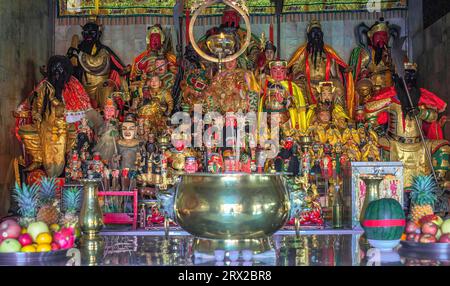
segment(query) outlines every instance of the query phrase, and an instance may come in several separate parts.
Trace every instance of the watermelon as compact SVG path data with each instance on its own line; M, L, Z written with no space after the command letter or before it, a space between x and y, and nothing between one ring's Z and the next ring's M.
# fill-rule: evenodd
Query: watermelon
M405 215L401 205L397 200L389 198L384 198L370 202L366 209L364 219L362 225L365 231L367 238L373 240L399 240L404 232L406 222L405 219Z

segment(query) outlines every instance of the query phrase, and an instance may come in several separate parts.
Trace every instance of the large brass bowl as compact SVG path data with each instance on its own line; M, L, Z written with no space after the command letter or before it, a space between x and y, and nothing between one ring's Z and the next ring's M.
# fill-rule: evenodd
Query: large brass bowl
M284 225L288 218L290 205L288 195L283 183L281 175L275 174L220 174L197 173L182 175L181 180L176 188L175 201L175 220L184 230L197 237L201 238L227 240L233 239L237 240L246 239L262 238L272 235Z

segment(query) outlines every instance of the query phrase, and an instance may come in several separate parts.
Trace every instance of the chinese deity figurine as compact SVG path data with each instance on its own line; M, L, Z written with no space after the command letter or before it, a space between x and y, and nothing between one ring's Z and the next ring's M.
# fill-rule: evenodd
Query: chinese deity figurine
M284 141L283 147L281 149L274 162L275 166L275 170L278 172L287 172L291 173L295 176L299 174L300 170L300 163L298 158L296 154L297 153L296 146L294 146L294 142L293 138L288 137Z
M175 75L168 67L170 64L165 57L161 56L158 56L155 61L156 68L155 72L160 78L162 82L162 88L167 90L167 91L171 92L174 84L175 79Z
M328 142L334 145L339 137L339 131L334 130L334 126L341 130L347 126L347 121L351 119L346 113L342 105L336 102L335 89L333 82L320 82L317 90L318 92L318 103L310 106L306 115L307 121L307 125L311 131L320 142L324 143Z
M121 130L122 134L122 139L117 140L118 151L120 155L121 160L120 165L121 170L128 170L130 177L134 177L136 169L136 161L137 155L140 151L140 142L135 138L136 134L136 123L130 114L125 120L122 124Z
M96 152L95 152L93 156L93 158L89 165L89 167L87 173L89 178L102 178L104 174L104 165L101 159L100 153Z
M208 111L217 111L221 113L232 112L240 112L256 111L259 92L259 87L253 74L253 73L237 67L237 61L233 60L225 63L225 69L216 75L213 79L211 84L205 91L205 100L208 107Z
M49 59L47 67L47 77L42 80L34 90L31 96L24 101L19 108L23 114L25 104L31 112L31 123L18 127L18 135L22 140L25 146L26 153L30 155L32 163L26 168L31 171L43 165L48 176L55 177L59 176L64 170L66 153L72 149L75 143L76 135L74 123L78 121L85 116L91 109L89 98L79 81L72 74L72 67L68 58L63 56L54 56Z
M360 80L368 79L372 82L374 91L378 91L383 88L392 86L393 84L392 78L393 68L391 54L388 45L390 36L396 33L399 37L399 31L398 31L382 18L369 28L363 23L358 26L357 30L359 38L360 46L354 49L351 55L350 62L354 72L354 77L357 88Z
M262 123L261 112L277 112L281 117L280 122L285 129L289 130L294 129L302 132L306 132L306 101L299 87L287 78L287 62L282 60L277 61L273 61L269 64L270 70L270 76L267 78L263 88L263 93L259 101L258 116L258 123L260 127Z
M381 161L380 152L380 150L378 144L378 137L374 130L370 130L369 133L368 141L367 142L364 146L361 151L362 155L362 161Z
M118 127L118 122L116 118L118 114L118 111L113 100L109 98L105 101L104 112L104 121L102 126L99 131L97 143L93 150L95 152L99 152L101 157L109 163L110 163L114 155L117 154L117 147L116 142L118 138L119 134Z
M274 46L272 42L268 41L262 46L262 51L258 57L257 64L257 68L255 74L261 86L263 86L263 83L265 80L266 75L269 75L270 73L269 63L275 59L276 49L277 51L276 46Z
M192 44L185 47L185 74L182 82L181 83L182 96L183 104L188 106L192 109L195 104L203 104L204 97L202 92L210 85L210 80L207 75L207 71L205 66L201 63L201 59L197 52L192 48Z
M172 73L176 73L176 58L174 54L170 51L165 48L166 35L164 33L161 26L158 24L156 24L150 27L149 26L146 40L147 44L147 50L142 53L137 57L135 59L132 68L130 76L131 81L137 81L142 80L142 75L147 73L152 72L162 67L161 63L160 61L158 66L156 62L158 58L161 60L167 60L168 68Z
M413 105L411 105L402 80L394 75L394 86L383 89L366 104L366 117L373 126L382 125L387 125L387 131L385 136L379 139L379 143L382 148L384 159L390 161L401 161L404 165L404 178L406 187L411 186L413 176L420 174L430 174L432 166L441 179L444 178L448 168L448 162L450 151L449 141L443 139L441 124L438 119L439 114L445 110L447 104L431 92L417 86L416 76L417 64L405 63L405 80ZM426 156L424 144L421 140L419 128L423 129L426 139L425 144L432 155L433 167ZM421 126L418 126L413 115L417 116Z
M294 81L298 82L308 100L309 103L316 103L317 93L317 88L320 82L327 81L333 81L337 94L338 100L342 102L342 105L347 107L350 116L353 117L354 107L357 103L354 102L354 90L352 73L349 70L348 66L330 46L324 43L323 38L323 33L320 21L312 20L307 29L307 43L299 47L290 60L287 67L292 69L293 77ZM345 78L345 81L341 80Z
M107 46L101 43L100 39L102 34L101 27L95 22L89 22L82 27L82 35L83 39L77 46L77 40L73 41L72 47L68 50L67 55L72 61L75 71L75 75L82 83L92 102L96 106L103 107L106 99L115 88L119 89L120 87L124 87L125 81L120 78L128 72L117 55ZM76 34L73 38L77 39Z
M206 46L207 46L208 37L222 31L228 34L233 34L236 41L236 46L240 47L244 44L247 33L247 31L240 26L241 17L238 12L234 9L230 7L226 6L225 10L224 10L220 27L215 27L207 31L206 35L198 40L198 45L203 51L207 50ZM258 37L252 34L251 40L249 45L244 53L238 59L237 66L243 69L254 70L256 66L256 61L259 51L259 42Z
M76 150L72 150L71 160L68 160L68 163L66 167L65 172L66 182L74 181L78 181L83 178L82 166L82 162L79 158L78 153Z
M148 99L143 99L143 104L139 107L138 112L138 117L146 119L147 126L149 126L151 132L156 133L164 131L166 126L166 118L170 116L172 112L173 108L173 100L170 91L162 88L162 83L160 77L155 74L149 78L147 83L150 88L150 94Z

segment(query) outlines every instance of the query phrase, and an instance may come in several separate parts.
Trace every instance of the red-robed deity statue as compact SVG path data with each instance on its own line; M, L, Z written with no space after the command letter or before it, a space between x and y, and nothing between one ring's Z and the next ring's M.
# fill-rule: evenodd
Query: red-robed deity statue
M307 29L307 43L298 48L288 63L288 67L292 72L293 80L301 87L308 98L309 103L313 104L317 103L317 89L320 82L327 81L332 81L336 89L337 97L348 110L351 117L353 117L356 106L354 95L353 76L348 66L340 56L336 53L332 47L324 43L322 27L319 21L312 20Z

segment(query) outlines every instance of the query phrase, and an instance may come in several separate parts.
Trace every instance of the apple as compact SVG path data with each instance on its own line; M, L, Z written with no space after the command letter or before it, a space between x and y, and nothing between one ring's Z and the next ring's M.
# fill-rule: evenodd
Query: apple
M441 235L440 239L439 240L440 243L450 243L450 234L448 233Z
M442 218L436 215L432 214L431 215L427 215L423 217L419 220L419 223L422 225L428 222L431 222L437 225L438 226L440 226L443 222Z
M419 233L420 233L420 228L416 223L412 221L408 221L406 225L406 233L410 234Z
M450 219L448 219L444 221L441 226L441 230L443 234L445 234L450 233Z
M429 234L433 236L436 235L436 234L438 230L438 226L435 224L431 222L426 222L428 223L423 224L421 228L422 233L425 234Z
M21 228L19 224L15 221L11 219L10 219L3 221L0 225L1 237L3 237L3 239L9 238L13 238L16 239L20 236L21 230Z
M33 243L33 240L30 234L26 233L25 234L21 234L18 239L18 240L21 244L23 246L21 247L29 245Z
M15 239L7 238L9 239L4 240L0 245L0 253L13 253L18 252L20 251L22 247L20 243Z
M407 241L415 241L415 237L417 235L414 233L409 233L406 238Z
M31 236L33 239L33 241L36 241L37 236L41 233L48 233L49 231L48 226L43 222L32 222L28 227L28 232Z
M422 234L420 237L419 242L422 243L435 243L436 241L436 240L435 236L428 234Z

